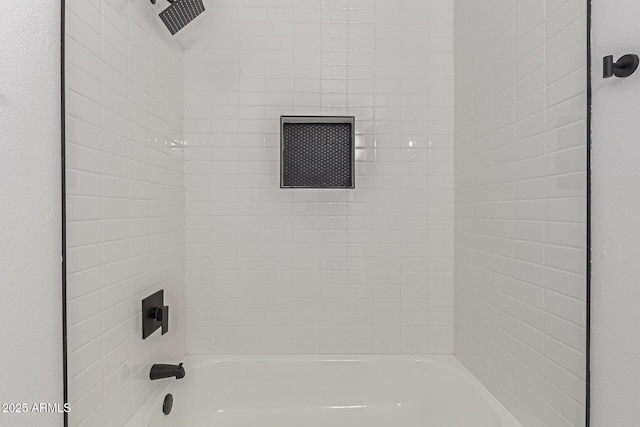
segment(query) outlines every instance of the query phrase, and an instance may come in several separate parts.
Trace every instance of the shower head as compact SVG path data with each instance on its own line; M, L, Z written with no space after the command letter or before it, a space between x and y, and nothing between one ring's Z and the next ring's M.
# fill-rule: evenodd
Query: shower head
M163 11L159 15L169 30L172 35L174 35L201 14L205 10L204 5L202 0L167 0L172 4ZM154 5L157 0L151 0Z

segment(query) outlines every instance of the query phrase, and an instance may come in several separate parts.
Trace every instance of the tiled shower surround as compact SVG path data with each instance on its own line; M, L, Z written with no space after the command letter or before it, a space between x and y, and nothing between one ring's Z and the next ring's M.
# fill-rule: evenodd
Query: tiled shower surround
M186 273L186 323L187 351L193 353L450 353L453 349L453 0L214 0L205 2L208 12L191 27L185 40L184 73L185 107ZM352 115L356 117L356 185L354 190L279 189L279 119L281 115Z
M456 0L455 273L456 328L455 353L484 384L522 421L524 427L583 427L585 422L586 256L586 59L586 2L581 0Z
M206 12L173 39L156 15L167 4L153 6L146 0L67 0L67 165L69 372L71 426L121 426L158 385L147 380L151 363L177 362L187 353L454 353L526 427L583 427L585 392L585 196L586 137L585 0L456 0L431 0L205 0ZM280 127L281 115L356 116L356 181L354 190L280 189ZM140 300L163 287L171 309L170 334L141 341Z
M157 19L158 9L146 2L130 1L66 0L66 103L67 109L66 174L67 178L68 318L69 397L72 407L69 417L71 427L122 426L158 385L148 380L148 370L151 363L178 360L184 356L183 296L184 260L184 204L182 144L182 50ZM171 328L167 335L155 334L142 342L141 333L140 300L159 289L165 289L165 297L171 307Z

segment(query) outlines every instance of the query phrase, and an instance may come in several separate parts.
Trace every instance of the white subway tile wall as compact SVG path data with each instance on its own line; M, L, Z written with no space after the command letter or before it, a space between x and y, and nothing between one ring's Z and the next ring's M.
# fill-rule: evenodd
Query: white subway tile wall
M453 349L453 0L211 0L205 2L207 11L184 36L186 238L186 340L189 353L450 353ZM354 115L356 117L356 190L295 190L279 188L279 119L281 115Z
M457 0L455 15L456 82L455 201L455 353L484 384L518 417L525 427L583 427L585 421L586 261L586 85L586 0Z
M182 48L173 40L157 17L159 9L144 1L114 0L67 0L66 17L67 195L69 399L73 406L69 416L71 426L108 426L121 427L157 385L147 379L151 363L179 361L184 354L184 204L182 139L183 109ZM145 341L141 339L140 300L162 288L171 309L171 330L162 338L159 331Z
M583 427L585 386L586 4L579 0L458 0L455 12L456 80L454 148L454 0L205 0L207 11L183 32L184 51L156 16L162 6L128 0L67 0L67 132L69 373L72 426L122 425L154 389L147 377L151 363L177 361L186 353L450 353L455 349L456 354L527 427ZM279 188L279 117L283 115L354 115L356 119L356 190L292 190ZM141 340L140 299L163 287L172 310L170 335Z

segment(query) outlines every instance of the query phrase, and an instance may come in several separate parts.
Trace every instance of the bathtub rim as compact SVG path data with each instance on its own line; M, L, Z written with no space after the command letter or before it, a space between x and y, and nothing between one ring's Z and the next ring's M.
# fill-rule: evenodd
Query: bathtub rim
M244 355L230 354L189 354L182 359L188 376L190 370L208 365L229 362L282 362L286 361L299 362L356 362L379 361L402 362L419 362L445 366L459 371L476 391L486 399L489 405L496 413L501 423L500 427L523 427L511 412L507 410L487 388L454 355L448 354L356 354L248 354ZM158 380L159 386L134 414L124 427L148 427L148 424L155 412L161 411L165 395L170 392L175 379ZM167 363L165 360L157 363Z

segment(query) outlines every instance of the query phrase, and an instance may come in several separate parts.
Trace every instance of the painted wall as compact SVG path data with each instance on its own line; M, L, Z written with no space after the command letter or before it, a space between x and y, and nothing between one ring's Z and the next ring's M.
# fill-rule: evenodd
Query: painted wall
M158 385L147 378L152 363L177 363L184 355L183 293L184 261L184 205L182 139L182 48L170 35L157 16L162 5L152 6L149 2L121 0L107 1L67 0L67 162L69 374L70 400L73 404L70 419L70 426L121 426ZM169 333L161 337L159 330L143 341L141 337L140 300L160 289L165 289L165 299L171 309Z
M18 2L4 8L0 16L0 60L2 71L0 87L0 169L2 176L0 183L0 343L0 364L3 368L0 380L0 403L62 403L61 250L60 151L60 5L56 2ZM0 426L61 426L62 414L0 414Z
M526 427L584 427L585 382L586 212L586 2L582 0L503 0L457 0L455 15L456 104L455 179L455 353L468 367Z
M638 166L640 148L638 144L640 97L640 73L626 79L602 79L602 57L613 54L616 59L627 53L640 54L640 29L637 24L640 17L640 3L632 0L593 0L593 57L592 194L592 379L592 427L637 425L640 418L640 408L637 403L640 396L640 309L640 293L637 280L640 275L638 238L640 233L638 222L640 199L637 195L637 187L640 177Z
M395 353L452 352L453 337L453 142L453 1L339 0L208 0L208 13L185 34L185 128L187 349L193 353ZM279 117L287 115L355 115L357 121L356 190L287 190L279 188Z

